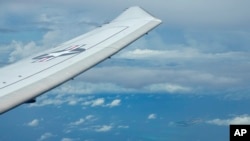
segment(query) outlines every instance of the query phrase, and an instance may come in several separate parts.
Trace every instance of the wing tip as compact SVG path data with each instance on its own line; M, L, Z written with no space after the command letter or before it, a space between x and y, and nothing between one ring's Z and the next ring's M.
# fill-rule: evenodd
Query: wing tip
M157 22L162 23L162 20L159 19L152 15L152 14L141 7L139 6L130 6L132 7L127 8L115 19L113 20L116 21L122 21L132 19L144 19L153 20Z

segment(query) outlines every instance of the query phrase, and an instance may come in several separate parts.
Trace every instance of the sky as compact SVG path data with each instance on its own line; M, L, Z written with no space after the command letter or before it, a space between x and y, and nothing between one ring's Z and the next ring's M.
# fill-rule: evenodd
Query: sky
M128 7L138 5L163 21L161 25L114 56L68 82L37 98L37 103L23 105L0 116L0 140L11 141L20 139L29 141L97 141L101 140L140 141L212 141L229 141L229 124L250 124L250 114L249 110L250 102L250 19L249 10L250 0L212 0L208 1L202 0L157 0L153 1L133 0L124 1L116 0L96 1L77 0L67 1L45 0L41 1L29 0L0 1L0 67L13 63L30 55L55 46L70 39L87 32L113 19Z

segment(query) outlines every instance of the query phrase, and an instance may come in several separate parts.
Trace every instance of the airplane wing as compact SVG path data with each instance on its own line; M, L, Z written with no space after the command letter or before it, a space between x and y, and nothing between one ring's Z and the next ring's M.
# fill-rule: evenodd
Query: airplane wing
M157 26L162 22L139 7L131 7L127 9L120 15L112 21L94 30L75 38L43 52L32 56L28 58L7 66L0 69L0 114L1 114L15 107L24 103L30 102L43 93L50 90L82 73L87 70L116 53Z

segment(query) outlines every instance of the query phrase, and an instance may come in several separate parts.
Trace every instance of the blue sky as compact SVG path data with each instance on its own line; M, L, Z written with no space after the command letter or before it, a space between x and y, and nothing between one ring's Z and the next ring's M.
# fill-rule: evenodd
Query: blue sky
M163 21L161 25L148 35L141 38L108 60L79 76L75 80L68 82L38 98L37 103L29 105L23 105L5 114L0 116L0 140L32 140L44 141L48 140L71 141L122 140L126 141L135 140L157 141L162 140L195 141L228 140L228 124L250 123L249 103L250 97L250 55L250 28L249 1L245 0L238 1L230 0L192 0L188 1L182 0L171 1L167 0L146 1L138 0L130 1L108 0L104 2L79 0L68 1L64 0L60 1L51 0L37 1L31 0L21 1L13 0L0 3L0 67L17 61L30 55L49 48L82 34L114 18L126 8L130 6L139 5Z

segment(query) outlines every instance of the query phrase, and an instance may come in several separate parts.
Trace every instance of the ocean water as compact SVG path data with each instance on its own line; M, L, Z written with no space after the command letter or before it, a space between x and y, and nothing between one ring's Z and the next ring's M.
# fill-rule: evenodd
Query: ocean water
M249 114L248 108L250 105L249 100L232 100L217 96L200 95L170 94L107 94L85 95L65 95L61 96L49 94L45 97L38 98L37 105L23 105L0 116L0 140L9 141L22 139L28 141L40 140L53 141L57 140L62 141L72 140L81 141L98 141L102 140L113 141L166 141L219 141L225 141L229 140L229 128L227 124L223 125L219 125L211 121L217 120L226 121L238 116L245 116Z

